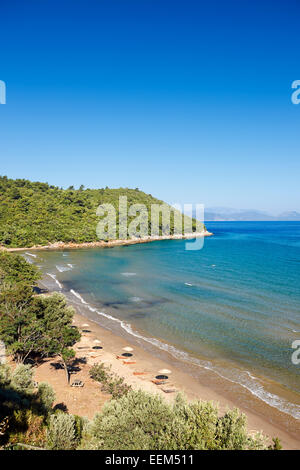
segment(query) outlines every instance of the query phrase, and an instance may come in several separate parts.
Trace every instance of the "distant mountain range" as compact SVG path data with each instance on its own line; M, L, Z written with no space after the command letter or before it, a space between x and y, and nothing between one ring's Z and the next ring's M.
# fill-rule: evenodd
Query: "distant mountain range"
M214 207L205 209L205 221L300 221L300 212L294 211L289 211L281 213L277 215L272 215L262 211L256 210L242 210L232 209L224 207Z

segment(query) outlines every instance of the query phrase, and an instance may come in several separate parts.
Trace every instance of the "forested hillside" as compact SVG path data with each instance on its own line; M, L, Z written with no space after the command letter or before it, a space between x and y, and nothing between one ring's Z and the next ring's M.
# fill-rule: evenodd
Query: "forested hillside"
M35 245L46 245L57 241L82 243L97 241L96 226L99 219L96 215L96 209L100 204L111 203L117 210L119 202L119 196L127 196L128 205L139 203L144 204L149 209L152 204L161 204L161 201L137 189L120 188L116 189L103 188L99 189L85 189L81 187L77 190L72 187L64 189L39 182L33 182L23 179L12 180L4 176L0 178L0 245L8 247L29 247Z

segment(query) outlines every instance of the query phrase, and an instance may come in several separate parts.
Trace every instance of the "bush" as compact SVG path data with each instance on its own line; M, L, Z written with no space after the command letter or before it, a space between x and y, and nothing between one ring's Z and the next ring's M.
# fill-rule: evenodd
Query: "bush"
M12 376L11 371L11 370L8 364L0 364L0 387L6 387L10 384Z
M98 363L100 364L94 364L90 369L89 374L90 372L90 377L95 380L102 383L106 383L108 379L109 375L108 369L105 367L103 363Z
M83 443L88 449L125 450L163 450L236 449L260 449L265 448L264 437L259 435L252 437L247 434L246 425L246 418L236 410L229 411L222 417L218 418L218 410L212 403L199 401L189 404L182 396L178 396L174 404L170 405L157 395L151 395L141 391L132 391L118 400L112 400L105 405L101 414L96 415L91 425L88 435Z
M186 430L188 438L185 444L187 449L212 450L216 448L215 435L216 426L218 418L218 408L212 402L196 401L188 404L182 395L178 394L175 401L173 409L176 416L185 424L181 424ZM172 429L164 434L165 445L172 445L172 440L170 440L173 430Z
M277 437L273 438L272 437L272 442L273 444L268 446L268 450L281 450L282 448L282 446L279 438Z
M92 436L98 440L98 448L111 450L115 449L122 450L131 449L129 450L160 449L160 445L162 430L167 423L171 423L175 418L170 405L157 395L150 395L140 391L136 392L132 391L118 400L112 400L104 406L102 413L95 416L91 429Z
M47 432L47 440L48 448L52 450L70 450L75 448L76 444L75 424L75 420L73 416L60 412L50 416L49 425Z
M132 388L131 386L125 383L123 378L111 378L102 388L102 390L112 395L112 398L117 399L115 398L120 398L128 393Z
M224 416L218 419L216 430L216 441L218 449L241 450L247 449L251 450L264 448L264 441L258 434L252 437L247 434L246 426L247 422L246 416L240 413L239 409L234 409L226 412Z
M32 382L33 375L33 371L32 366L28 365L21 364L17 366L12 375L11 382L11 386L16 392L25 394L30 393L32 393L33 389L33 380Z
M14 253L4 252L6 251L0 251L1 280L12 284L25 282L29 284L36 284L36 281L41 278L41 273L35 265L29 263L21 256Z
M131 390L131 386L124 383L124 379L115 375L115 374L109 372L110 369L105 367L106 366L102 363L96 364L91 367L90 372L90 377L102 384L101 390L112 395L112 398L120 398L125 395Z
M88 423L88 419L74 414L75 437L78 443L81 441L84 430Z
M12 444L19 442L35 446L43 446L45 442L46 430L44 424L44 417L36 414L30 409L22 409L14 411L13 415L9 423L10 429L9 442Z
M43 382L39 384L38 389L38 398L40 403L42 407L45 411L47 413L51 410L55 399L55 393L52 388L48 383Z

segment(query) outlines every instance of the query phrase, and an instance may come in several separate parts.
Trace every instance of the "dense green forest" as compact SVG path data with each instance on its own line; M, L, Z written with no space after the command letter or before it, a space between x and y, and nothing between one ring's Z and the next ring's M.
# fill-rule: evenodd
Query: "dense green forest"
M4 176L0 178L0 245L8 247L29 247L35 245L46 245L57 241L82 243L97 241L96 228L99 218L95 213L100 204L111 203L117 210L119 202L119 196L127 196L128 206L132 204L144 204L150 213L150 204L160 204L164 202L154 198L151 194L147 194L137 189L120 188L116 189L103 188L99 189L86 189L82 186L77 190L72 187L65 189L39 182L33 182L23 179L12 180ZM149 220L149 235L151 228L151 224ZM193 229L195 230L196 225L194 220ZM172 232L172 219L171 221L171 234Z

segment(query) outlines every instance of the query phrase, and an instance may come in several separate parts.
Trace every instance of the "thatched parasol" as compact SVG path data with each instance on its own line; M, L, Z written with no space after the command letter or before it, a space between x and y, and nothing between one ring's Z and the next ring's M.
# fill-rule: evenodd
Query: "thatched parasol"
M159 369L159 374L170 374L171 372L171 370L165 369L161 369L160 371Z

